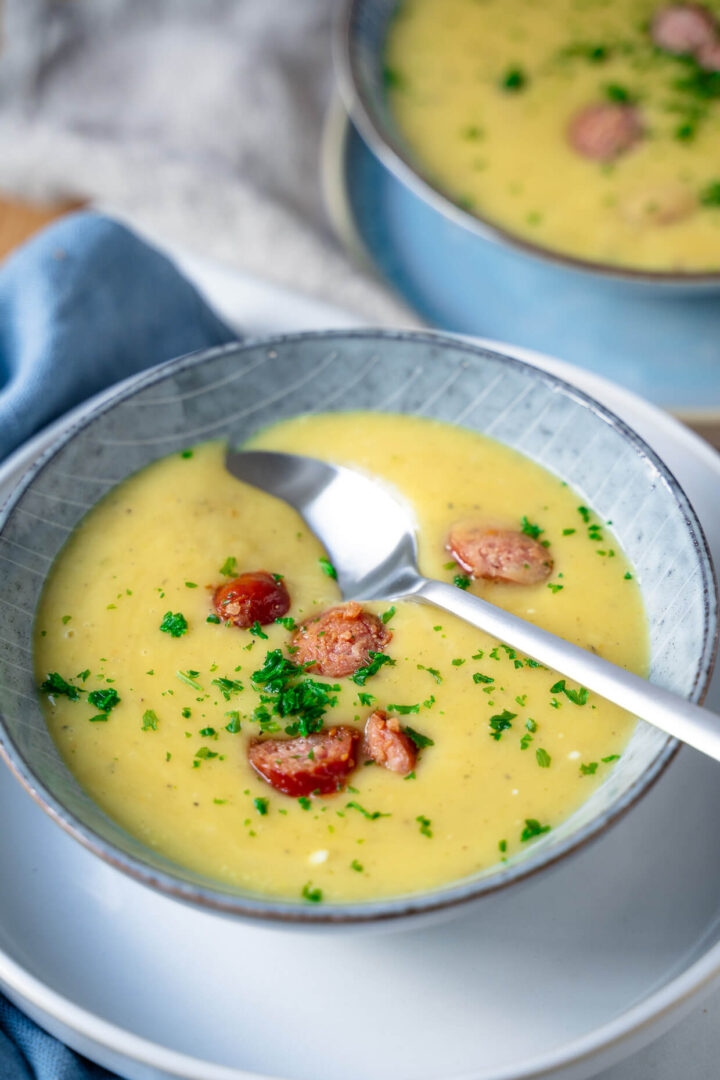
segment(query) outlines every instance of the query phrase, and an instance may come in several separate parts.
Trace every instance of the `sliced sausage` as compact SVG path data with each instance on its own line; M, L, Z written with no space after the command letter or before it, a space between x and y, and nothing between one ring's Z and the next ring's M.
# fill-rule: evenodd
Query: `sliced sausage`
M628 104L606 102L589 105L580 110L571 120L568 129L568 139L573 149L583 156L595 161L609 162L628 151L639 141L643 134L643 129L639 114L635 107Z
M460 566L473 576L525 585L532 585L545 580L552 572L553 562L546 549L540 542L518 531L494 529L475 523L462 522L452 526L446 546Z
M414 769L417 759L417 749L411 738L402 731L397 717L389 716L383 711L377 709L367 720L364 736L364 749L368 757L374 760L376 764L394 772L406 775Z
M220 586L215 590L213 603L216 612L223 622L229 621L241 628L250 628L256 623L265 625L286 614L290 607L290 596L283 581L264 571L246 572L229 583Z
M650 30L652 40L659 48L676 55L694 54L700 47L712 43L717 31L716 21L710 11L702 5L693 3L672 4L656 11L652 19Z
M302 624L295 633L293 643L297 650L294 659L297 664L312 664L313 672L334 677L340 677L350 675L370 662L370 652L381 652L393 636L377 616L365 610L359 603L353 601L330 609Z
M700 67L707 71L720 71L720 40L714 39L702 45L695 53L695 58Z
M268 739L258 740L250 744L248 754L250 764L275 790L292 797L308 796L313 793L328 794L341 790L345 780L356 764L359 732L353 728L340 726L304 736L284 739Z

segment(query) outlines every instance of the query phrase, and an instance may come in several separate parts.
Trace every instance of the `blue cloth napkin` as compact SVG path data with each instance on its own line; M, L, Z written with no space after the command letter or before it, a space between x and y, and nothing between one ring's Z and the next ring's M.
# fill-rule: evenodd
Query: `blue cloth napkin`
M0 461L35 431L84 399L123 378L175 356L236 340L236 334L225 326L169 260L122 225L96 213L81 213L64 218L32 239L0 267ZM42 1030L0 995L0 1080L110 1080L111 1073L83 1059Z
M123 225L99 214L80 213L59 220L10 256L0 270L0 460L34 432L81 401L124 377L176 356L234 340L238 336L222 323L191 285L165 256L145 243Z

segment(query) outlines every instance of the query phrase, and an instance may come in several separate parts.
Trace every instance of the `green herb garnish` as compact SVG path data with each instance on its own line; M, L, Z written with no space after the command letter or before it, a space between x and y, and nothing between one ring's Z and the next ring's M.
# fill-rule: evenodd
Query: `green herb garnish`
M576 691L567 688L565 680L563 679L554 684L550 689L550 693L554 694L563 693L573 703L579 706L583 706L587 703L589 694L588 690L582 686Z
M388 813L382 813L378 811L371 812L367 810L358 803L354 801L352 801L346 804L346 809L354 809L356 810L369 820L376 820L383 817L392 816Z
M550 831L551 827L548 825L541 825L537 819L525 819L525 827L521 833L520 840L525 842Z
M230 577L236 576L237 570L237 559L233 556L228 556L224 562L219 571L222 575Z
M121 700L115 689L99 689L89 693L88 698L88 702L100 711L107 713L111 711Z
M432 838L433 834L431 828L431 820L422 815L418 815L415 820L420 824L420 833L428 838Z
M551 756L543 748L538 748L536 751L536 759L539 766L543 768L548 768L551 763Z
M499 742L503 731L510 729L512 725L511 721L518 715L507 710L503 710L503 712L495 715L490 718L489 725L492 730L490 734L493 739Z
M417 748L421 750L429 746L433 746L434 742L432 739L418 732L411 727L407 726L402 729L409 738L410 738Z
M148 709L144 713L142 719L142 730L145 731L150 730L157 731L159 719L153 710Z
M70 682L65 680L58 672L48 673L47 677L41 684L40 689L45 692L55 697L65 696L72 701L78 701L80 695L83 691Z
M324 574L334 580L337 580L337 572L335 568L328 558L323 556L318 559L320 567Z
M367 665L358 669L355 673L350 676L351 680L358 685L364 686L368 678L374 676L384 664L395 666L395 660L383 653L370 651L369 655L371 662Z
M172 614L171 610L165 613L159 628L162 632L170 634L173 638L179 638L188 632L188 624L186 619L183 614L179 613Z

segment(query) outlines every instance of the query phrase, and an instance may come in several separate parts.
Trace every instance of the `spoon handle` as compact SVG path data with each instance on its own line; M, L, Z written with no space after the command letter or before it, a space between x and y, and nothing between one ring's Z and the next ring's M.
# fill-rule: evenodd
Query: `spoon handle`
M446 583L424 578L413 592L413 597L428 602L461 618L554 670L561 673L685 743L720 761L720 716L652 683L602 658L484 600Z

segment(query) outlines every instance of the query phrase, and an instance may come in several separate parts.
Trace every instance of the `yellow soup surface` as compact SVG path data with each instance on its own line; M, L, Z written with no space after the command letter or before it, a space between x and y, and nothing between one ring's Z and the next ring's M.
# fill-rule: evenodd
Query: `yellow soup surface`
M653 14L663 5L655 0L404 0L389 28L385 66L390 106L398 128L424 173L461 205L520 238L580 259L650 271L711 272L720 268L720 71L704 71L693 57L675 55L654 45L650 30ZM567 133L572 120L586 107L601 103L633 106L643 133L633 147L604 162L583 157L571 144ZM720 3L705 4L708 12L720 15Z
M247 745L263 733L282 737L290 718L275 717L251 679L271 651L292 648L291 630L276 622L259 633L213 622L213 590L237 572L262 569L283 575L293 603L287 617L299 622L341 601L336 583L323 569L323 549L291 507L238 482L224 470L222 445L208 442L152 464L111 491L83 520L58 558L44 591L36 618L36 674L40 685L54 672L79 692L40 692L48 724L68 767L102 808L128 831L181 865L258 894L331 901L363 900L433 888L526 852L546 830L569 816L608 774L635 726L633 717L573 684L558 688L558 676L451 616L413 601L368 604L393 633L384 651L392 660L359 687L350 677L317 680L337 687L323 723L361 728L374 708L398 707L400 721L428 740L409 778L360 761L344 791L301 800L278 793L250 768ZM562 481L515 452L471 431L420 418L367 413L300 416L259 433L248 445L307 454L355 467L391 483L417 514L421 570L449 582L459 573L444 548L450 523L474 515L517 530L523 526L546 541L555 566L548 581L529 587L477 579L471 590L638 673L647 671L647 628L638 584L613 534ZM177 637L160 629L167 614L183 616L188 628Z

